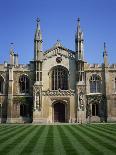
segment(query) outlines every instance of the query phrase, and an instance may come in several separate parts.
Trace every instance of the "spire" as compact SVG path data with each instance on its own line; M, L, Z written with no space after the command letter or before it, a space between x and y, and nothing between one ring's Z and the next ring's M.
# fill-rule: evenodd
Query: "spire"
M37 25L35 35L35 40L39 40L42 41L42 36L40 26L40 19L38 17L36 21L37 23Z
M13 55L14 55L14 43L10 43L10 54Z
M107 56L106 44L106 42L104 42L104 49L103 56L106 55Z
M36 31L35 32L34 45L34 59L36 60L40 59L41 56L40 56L42 53L42 41L43 43L42 39L42 35L40 27L40 20L38 17L36 21L37 22ZM40 55L40 53L41 53L41 54Z
M37 29L40 30L40 21L39 16L36 21L37 21Z
M103 53L104 63L105 66L108 66L108 56L106 47L106 43L104 41L104 49Z
M84 51L83 46L84 48L83 41L84 41L83 38L83 32L81 30L80 22L80 18L78 18L77 21L77 31L75 37L75 44L76 58L78 60L83 60L84 58Z
M77 23L77 32L79 33L81 31L80 24L80 18L78 16Z

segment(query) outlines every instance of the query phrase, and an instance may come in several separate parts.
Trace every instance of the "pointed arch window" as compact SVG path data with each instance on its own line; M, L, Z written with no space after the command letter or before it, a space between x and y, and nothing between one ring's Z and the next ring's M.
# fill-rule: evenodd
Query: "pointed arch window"
M20 93L26 93L24 94L29 93L29 79L26 75L22 75L21 77L20 75L19 82Z
M0 93L3 94L4 88L4 80L2 76L0 76Z
M90 79L90 93L100 93L101 91L101 79L99 75L95 74L93 74Z
M68 90L68 71L65 67L61 66L56 66L58 67L54 67L52 70L51 75L51 89L54 90L58 90L59 89L64 90Z

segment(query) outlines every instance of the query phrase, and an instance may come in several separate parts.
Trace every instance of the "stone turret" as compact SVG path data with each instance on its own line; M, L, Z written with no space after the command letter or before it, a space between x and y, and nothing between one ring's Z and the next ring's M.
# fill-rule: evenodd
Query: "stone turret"
M43 40L42 42L42 35L40 27L40 21L38 17L37 19L37 24L34 40L34 62L35 78L35 82L33 88L34 106L33 104L34 108L33 115L33 122L39 122L39 120L42 116L40 115L42 115L41 111L42 103L42 67L43 59L42 44Z
M81 123L85 122L86 109L85 100L85 85L84 70L84 57L83 42L83 32L81 31L80 22L80 18L78 18L77 31L75 37L75 50L76 54L75 52L76 58L76 68L77 70L76 74L77 72L76 77L77 77L76 88L77 94L76 92L77 96L77 104L76 102L77 108L77 122Z

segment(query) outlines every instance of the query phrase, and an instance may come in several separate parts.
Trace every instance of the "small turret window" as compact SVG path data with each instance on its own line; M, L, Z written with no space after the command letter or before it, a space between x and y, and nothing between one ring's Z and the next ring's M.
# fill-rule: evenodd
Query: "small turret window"
M99 75L95 74L93 74L90 79L90 93L100 93L101 91L101 79Z
M0 76L0 91L1 95L3 92L4 80L2 76Z
M115 93L116 91L116 77L115 79Z
M27 76L26 75L22 75L19 79L19 80L20 93L29 93L29 80Z

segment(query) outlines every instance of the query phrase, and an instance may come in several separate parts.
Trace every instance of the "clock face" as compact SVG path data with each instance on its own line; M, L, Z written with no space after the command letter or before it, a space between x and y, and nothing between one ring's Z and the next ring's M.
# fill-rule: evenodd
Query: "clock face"
M62 59L61 57L57 57L56 60L57 63L61 63Z

